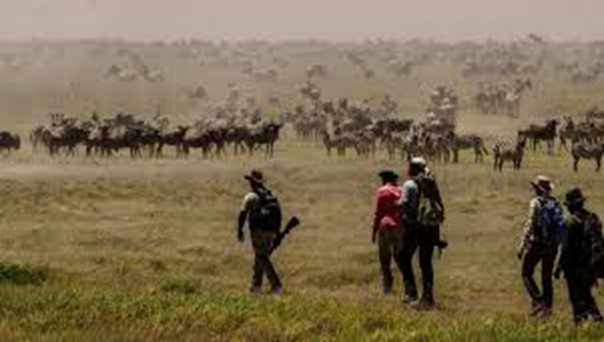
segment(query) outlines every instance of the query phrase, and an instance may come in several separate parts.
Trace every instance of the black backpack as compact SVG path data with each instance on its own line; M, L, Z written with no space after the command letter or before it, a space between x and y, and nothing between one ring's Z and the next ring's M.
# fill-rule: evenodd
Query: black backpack
M591 251L591 262L595 276L600 279L604 279L604 237L602 234L602 226L600 221L595 214L591 214L586 218L585 225L585 232L588 238L589 246L585 246Z
M271 191L265 188L259 188L254 191L259 198L259 202L251 212L249 218L249 224L251 229L254 230L279 231L282 221L282 213L278 199L271 192Z

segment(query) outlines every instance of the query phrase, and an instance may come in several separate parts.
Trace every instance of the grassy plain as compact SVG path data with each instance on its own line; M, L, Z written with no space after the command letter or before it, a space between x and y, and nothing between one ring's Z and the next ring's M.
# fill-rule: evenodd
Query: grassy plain
M514 256L530 192L528 182L535 174L546 172L557 181L559 192L574 183L585 187L591 207L601 212L604 208L602 182L590 165L574 175L565 155L552 158L530 154L524 170L515 173L508 170L502 174L492 172L489 165L471 165L467 156L461 165L434 165L448 205L448 220L443 232L452 244L441 260L436 260L438 311L426 313L403 308L397 297L382 297L375 247L369 241L373 188L377 185L376 170L385 165L404 166L384 160L329 160L318 147L294 142L281 143L275 160L248 157L220 160L160 161L98 160L3 160L0 181L3 201L0 210L0 255L3 261L46 268L50 278L41 286L0 285L0 335L7 339L62 340L174 340L332 340L554 340L604 338L604 331L598 327L572 328L564 287L556 284L556 317L544 323L526 318L527 302L519 276L519 265ZM277 254L276 262L286 285L286 294L281 297L247 295L252 254L248 243L240 246L235 239L235 217L246 186L240 175L252 166L264 169L270 184L280 196L287 213L299 215L304 222Z
M295 141L286 135L272 160L256 157L229 157L221 160L171 159L131 161L124 156L109 160L76 158L53 160L26 147L16 155L0 160L0 260L42 271L48 278L40 285L13 284L11 276L0 277L0 340L85 341L159 341L188 340L296 341L307 340L378 341L549 341L604 339L604 329L593 325L572 327L563 283L556 282L556 313L550 321L527 319L528 301L523 290L515 253L530 195L529 181L537 174L546 173L556 181L558 195L574 183L583 187L594 210L604 213L604 183L591 164L583 164L580 173L572 173L568 155L561 153L549 158L543 153L528 153L523 171L492 172L489 158L484 165L473 165L469 155L463 155L460 165L433 165L446 201L448 217L443 231L451 246L436 264L436 293L439 306L434 312L416 312L400 305L400 278L396 282L397 296L382 297L376 249L369 241L374 188L379 184L375 172L387 165L403 171L403 164L378 157L368 160L327 158L319 144ZM159 104L176 122L190 122L205 107L182 97L187 86L198 80L209 86L214 101L222 97L226 84L236 78L224 71L181 63L166 70L167 80L159 84L119 83L98 79L112 60L106 57L52 59L46 64L33 64L19 75L2 70L0 127L25 134L54 110L85 116L94 108L106 115L121 109L151 115ZM544 116L574 113L600 101L601 84L571 85L553 77L542 77L525 99L522 120L474 115L469 99L474 82L455 76L450 67L422 67L413 75L400 81L387 78L365 81L338 68L338 61L328 64L333 76L323 82L327 96L378 97L390 92L400 102L402 114L417 117L426 104L429 88L446 80L462 97L461 131L484 134L490 142L499 137L512 136L519 126ZM299 215L303 224L276 254L276 264L287 288L283 297L247 295L252 256L249 238L243 246L235 240L235 220L246 186L241 175L254 166L262 169L283 203L286 213ZM262 99L269 94L283 95L286 105L291 105L306 65L323 59L299 61L275 86L242 84L244 89Z

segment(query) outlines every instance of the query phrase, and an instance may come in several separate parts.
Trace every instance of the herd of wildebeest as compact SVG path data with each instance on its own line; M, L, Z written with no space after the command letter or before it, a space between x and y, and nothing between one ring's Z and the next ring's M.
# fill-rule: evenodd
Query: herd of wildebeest
M159 110L152 116L121 112L107 116L94 112L83 115L69 115L54 111L44 123L31 129L28 139L35 153L46 153L53 157L112 157L124 152L132 158L159 158L168 156L169 149L179 158L186 158L194 153L204 158L219 158L231 155L274 155L276 145L286 129L288 137L324 145L327 155L336 158L352 153L360 158L371 158L381 153L392 159L407 159L420 155L434 162L460 162L460 151L468 150L476 163L482 163L487 155L492 156L494 170L501 170L506 162L520 170L525 151L543 149L549 153L568 151L576 171L581 158L594 160L599 171L604 150L604 112L595 107L567 117L540 119L510 135L513 139L493 141L491 136L461 133L457 118L470 109L479 114L507 116L512 120L520 116L523 99L531 97L533 88L552 75L578 86L597 82L604 67L604 43L554 43L530 34L526 39L507 43L498 42L449 44L417 41L404 42L378 41L359 44L336 44L313 42L268 43L264 42L218 43L195 41L138 44L96 41L0 45L0 72L7 78L19 79L30 68L32 74L53 69L44 65L50 61L77 60L76 66L88 65L82 74L68 73L85 79L92 68L100 73L102 79L88 79L91 84L109 82L143 88L148 84L172 84L188 75L169 69L168 65L187 64L180 70L218 73L228 85L226 99L214 102L206 84L186 86L186 98L194 104L211 101L216 104L197 120L181 122ZM474 91L461 100L450 85L433 86L423 118L414 120L401 114L406 111L396 100L396 92L378 97L355 99L343 96L333 96L334 80L343 74L367 82L378 79L394 84L433 67L454 69ZM20 148L23 140L18 134L0 131L0 152L7 154ZM240 89L238 82L252 84L252 88L262 89L264 108ZM300 77L303 83L299 88L292 88L282 75ZM56 69L73 67L68 63L57 62ZM99 61L112 61L108 67ZM75 81L67 79L72 90ZM310 61L300 69L301 61Z
M187 158L193 150L199 150L204 158L220 158L228 155L253 154L259 151L271 158L283 127L288 126L299 140L321 142L325 148L328 156L345 156L349 149L360 158L371 158L383 150L389 158L409 159L416 156L422 156L434 162L458 163L460 151L468 150L474 153L474 163L482 163L486 154L493 153L493 168L501 171L505 162L511 162L513 169L520 169L526 148L537 151L543 142L548 154L554 153L557 140L559 150L569 151L576 171L581 159L593 159L599 171L604 150L604 112L595 107L585 112L583 120L577 122L569 116L561 120L549 119L517 131L516 139L496 141L491 148L487 147L484 139L478 134L460 134L456 133L457 97L447 86L438 86L430 97L431 105L424 120L403 119L396 116L398 104L387 95L378 106L361 101L356 103L343 98L333 102L312 98L309 106L299 105L282 113L279 117L267 117L259 108L238 107L238 90L232 88L225 105L215 108L214 113L188 125L172 125L168 116L158 113L149 121L128 113L119 113L107 118L92 112L89 119L81 119L58 113L50 114L49 123L34 128L28 136L34 151L43 150L53 157L67 156L110 157L124 150L133 158L147 157L158 158L164 156L166 147L173 148L177 158ZM0 151L7 153L21 148L20 135L0 131ZM299 91L305 96L313 93L304 88Z

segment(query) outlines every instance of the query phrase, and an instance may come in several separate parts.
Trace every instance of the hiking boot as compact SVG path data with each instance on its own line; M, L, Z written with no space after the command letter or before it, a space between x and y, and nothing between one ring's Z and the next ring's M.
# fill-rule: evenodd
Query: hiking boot
M541 318L547 318L551 316L553 312L552 313L552 308L546 307L542 307L536 315L536 317Z
M533 302L532 305L530 315L531 316L533 317L538 316L543 309L544 308L542 304L538 302Z
M417 302L418 300L418 299L417 295L411 295L405 294L402 300L403 304L412 304Z
M275 287L271 289L271 294L275 295L279 295L283 294L283 287L279 286L277 287Z
M434 308L436 304L435 303L434 299L426 297L422 297L421 299L412 305L415 309L422 310L430 310Z
M261 287L259 286L252 286L250 289L250 294L252 294L256 295L261 293Z

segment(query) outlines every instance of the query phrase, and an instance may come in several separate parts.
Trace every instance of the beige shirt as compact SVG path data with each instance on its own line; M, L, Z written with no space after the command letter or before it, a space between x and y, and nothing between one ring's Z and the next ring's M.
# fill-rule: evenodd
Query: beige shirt
M257 194L253 192L248 192L244 197L242 204L241 211L250 212L254 209L255 209L259 202L259 197Z
M527 219L525 223L520 245L519 247L521 251L528 246L532 242L533 238L532 234L533 232L533 228L538 218L537 216L541 210L541 206L540 199L536 197L531 200L529 206L529 211Z

